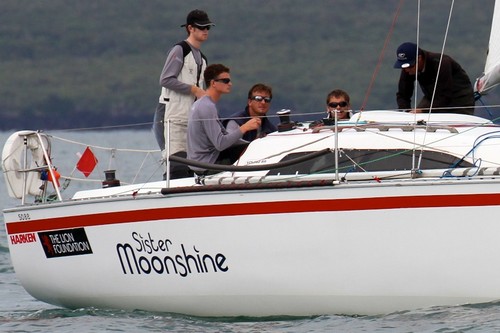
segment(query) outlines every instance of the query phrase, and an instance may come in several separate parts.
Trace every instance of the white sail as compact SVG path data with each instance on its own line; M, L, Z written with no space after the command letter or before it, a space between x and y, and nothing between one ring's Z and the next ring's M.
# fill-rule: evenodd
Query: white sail
M483 75L476 80L475 87L475 91L483 95L500 83L500 1L496 1L494 8L493 18L492 23L489 44L488 54Z

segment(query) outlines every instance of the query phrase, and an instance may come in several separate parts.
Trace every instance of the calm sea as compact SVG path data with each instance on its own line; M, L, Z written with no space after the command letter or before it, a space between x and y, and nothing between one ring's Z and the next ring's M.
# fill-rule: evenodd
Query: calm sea
M434 307L411 311L405 311L379 316L340 316L334 315L299 318L282 317L264 318L201 318L174 314L89 308L71 310L60 308L37 301L25 292L17 279L10 260L7 239L2 215L0 223L0 332L155 332L442 332L500 332L500 302L483 304L448 307ZM54 132L55 136L85 144L76 149L57 139L53 147L54 163L64 176L73 173L73 177L83 177L78 172L73 170L78 158L75 153L84 151L86 145L118 148L114 150L94 149L99 161L98 167L89 178L96 179L94 183L88 181L82 185L72 182L62 194L68 198L76 189L99 186L98 182L104 178L104 169L116 169L117 176L122 182L154 180L160 179L163 172L159 163L160 155L156 152L129 158L120 148L131 148L135 150L155 150L156 146L152 134L147 130L121 130L106 132L82 132L74 134L62 132ZM7 207L17 203L8 197L3 177L0 177L0 207ZM10 134L0 132L0 141L2 146ZM149 165L142 168L140 172L136 172L141 165ZM480 284L481 280L470 282Z

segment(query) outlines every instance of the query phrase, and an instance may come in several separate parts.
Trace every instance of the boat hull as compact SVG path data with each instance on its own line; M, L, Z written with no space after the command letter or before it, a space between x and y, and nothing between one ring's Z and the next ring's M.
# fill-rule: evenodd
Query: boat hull
M93 306L183 313L202 316L246 316L344 314L377 314L429 306L485 302L500 299L500 268L494 263L500 255L500 221L488 217L500 215L500 182L494 179L477 181L452 179L448 180L346 184L306 188L241 190L120 197L104 199L80 200L4 210L4 214L11 256L16 273L25 289L36 298L49 303L70 308Z

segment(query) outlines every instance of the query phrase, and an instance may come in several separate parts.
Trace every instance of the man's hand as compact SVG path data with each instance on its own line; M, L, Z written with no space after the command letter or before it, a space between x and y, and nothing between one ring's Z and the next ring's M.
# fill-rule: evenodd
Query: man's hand
M246 123L240 126L240 130L243 134L249 131L258 129L261 125L261 119L257 117L254 117L246 122Z
M205 95L206 95L206 91L200 88L195 85L192 85L191 87L191 91L192 95L193 95L198 99L199 99Z

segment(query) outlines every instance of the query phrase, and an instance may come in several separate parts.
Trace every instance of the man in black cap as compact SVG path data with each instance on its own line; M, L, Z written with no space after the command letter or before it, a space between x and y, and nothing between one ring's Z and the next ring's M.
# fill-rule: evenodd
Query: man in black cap
M169 52L160 77L161 93L154 117L153 131L165 159L174 154L185 158L187 149L187 121L189 111L194 101L205 95L203 74L207 64L207 60L200 50L201 44L207 40L210 27L216 25L210 21L206 12L196 9L187 14L186 23L181 26L185 28L188 35L187 39L176 44ZM170 166L170 179L181 178L190 176L188 167L172 162ZM166 139L168 134L168 142Z
M417 79L424 96L419 102L416 108L410 111L415 113L428 112L438 113L447 112L466 114L473 114L474 110L474 100L472 84L467 74L457 62L448 55L443 54L440 66L441 54L429 52L417 47L415 43L407 42L400 45L397 50L397 60L394 65L394 68L401 69L397 95L397 101L399 109L411 110L411 99L414 93L415 81ZM435 90L434 99L431 98Z

